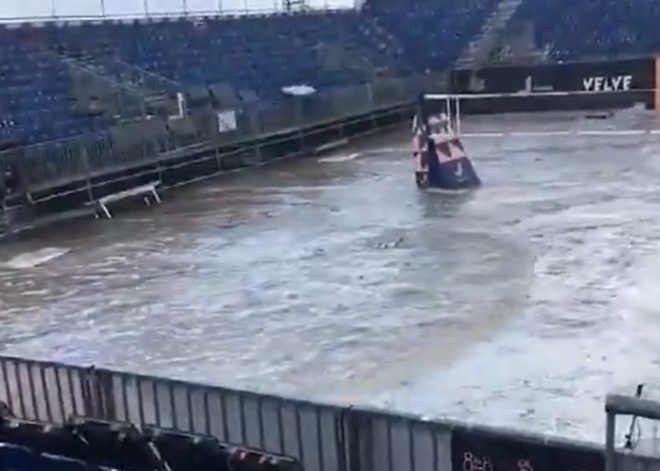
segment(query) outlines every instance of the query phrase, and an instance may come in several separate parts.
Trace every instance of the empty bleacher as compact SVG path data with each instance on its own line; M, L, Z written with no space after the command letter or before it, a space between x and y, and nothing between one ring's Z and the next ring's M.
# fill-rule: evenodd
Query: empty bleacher
M438 1L418 0L372 0L365 5L365 10L377 20L381 26L398 38L403 47L407 59L414 68L420 71L426 70L433 71L446 70L451 67L467 44L479 31L483 23L496 6L498 0L442 0Z
M126 103L133 105L133 116L150 112L146 103L152 90L145 90L145 81L134 77L151 77L150 83L158 82L159 93L175 93L185 88L228 84L265 103L281 97L282 86L309 85L318 90L366 82L376 75L410 72L396 57L402 53L383 46L382 33L372 27L371 19L355 11L340 11L196 19L188 18L166 18L147 20L114 20L76 23L52 22L36 25L12 25L0 28L2 63L0 71L0 108L3 114L0 126L0 141L14 140L24 144L60 139L100 129L128 115ZM124 107L109 107L103 100L103 87L113 89L115 98L121 94Z
M77 25L49 25L38 32L40 41L67 55L75 57L114 57L180 83L191 86L228 82L258 91L266 96L278 95L282 86L305 83L321 88L369 79L369 75L363 71L348 67L340 71L327 71L320 59L318 48L325 44L338 46L345 52L373 62L375 67L387 66L386 58L368 51L369 37L362 32L358 14L352 10L326 13L307 13L204 19L177 18L152 20L110 21L99 24L85 23Z
M635 56L656 53L660 48L660 37L655 26L660 18L660 4L650 0L639 0L618 2L609 0L592 0L584 2L572 2L568 0L561 0L554 2L544 2L540 0L525 0L518 9L512 19L512 23L527 22L533 26L536 45L542 48L548 48L550 59L567 61L585 58Z
M71 105L70 96L71 85L66 65L55 58L41 52L15 35L13 30L0 28L0 113L0 142L13 141L28 143L60 139L95 130L105 125L102 119L91 117L80 117L76 116Z
M402 75L447 69L492 10L496 0L437 0L433 1L369 0L359 9L320 11L311 10L267 15L111 19L99 21L48 21L36 24L10 24L0 27L2 63L0 67L0 142L15 141L23 144L62 139L103 129L119 121L157 113L151 105L160 98L168 98L171 114L176 93L196 88L229 87L237 97L248 96L261 106L269 106L282 97L282 87L304 85L322 90L369 82L375 77Z
M197 87L228 90L238 99L245 97L261 106L270 106L282 96L282 87L302 84L322 90L368 82L379 76L411 74L449 69L497 6L499 0L367 0L359 10L312 11L228 17L176 17L6 25L0 28L0 143L15 142L28 144L94 133L123 120L156 113L152 106L154 100L167 97L171 114L174 94ZM660 40L653 26L660 15L660 5L650 0L623 2L593 0L586 2L524 0L510 20L511 25L532 24L537 47L547 48L554 59L567 60L586 56L633 55L658 51Z

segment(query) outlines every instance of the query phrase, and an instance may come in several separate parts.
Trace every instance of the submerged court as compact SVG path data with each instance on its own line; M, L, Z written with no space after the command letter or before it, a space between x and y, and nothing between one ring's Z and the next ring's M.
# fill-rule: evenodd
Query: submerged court
M79 223L0 248L0 308L2 353L82 364L96 364L152 374L331 401L348 401L496 425L514 425L545 432L599 439L602 431L602 398L607 390L657 380L657 339L660 332L656 279L659 275L660 137L652 132L660 123L642 111L625 111L608 121L589 121L576 114L468 118L464 123L465 143L485 185L475 194L458 198L420 193L414 186L408 128L322 158L292 162L165 194L162 207L119 213L114 220Z

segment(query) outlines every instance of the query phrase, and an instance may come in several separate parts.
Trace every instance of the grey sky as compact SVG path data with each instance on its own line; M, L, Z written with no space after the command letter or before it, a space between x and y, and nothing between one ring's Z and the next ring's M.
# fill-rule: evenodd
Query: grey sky
M53 16L64 17L91 17L103 14L110 17L133 16L142 16L147 12L153 15L186 11L191 13L200 12L214 12L220 10L225 12L264 11L271 11L281 9L282 0L136 0L0 0L0 20L5 19L47 17ZM308 0L309 6L335 8L352 7L355 0Z

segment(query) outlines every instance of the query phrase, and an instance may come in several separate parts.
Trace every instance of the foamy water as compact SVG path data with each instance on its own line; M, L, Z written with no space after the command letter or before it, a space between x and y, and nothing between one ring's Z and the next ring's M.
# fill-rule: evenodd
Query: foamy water
M3 265L7 268L20 270L34 268L56 259L64 255L70 251L70 248L47 247L46 248L20 253L6 261Z

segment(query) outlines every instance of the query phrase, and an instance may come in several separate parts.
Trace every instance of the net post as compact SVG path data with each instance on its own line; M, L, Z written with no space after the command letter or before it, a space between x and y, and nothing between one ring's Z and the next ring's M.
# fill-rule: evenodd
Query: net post
M456 122L456 133L459 137L461 134L461 111L460 100L460 96L455 96L454 98L455 102Z
M655 113L658 114L660 113L660 57L656 57L654 60L654 77L655 81L653 95L654 100L653 101L653 105Z
M452 115L452 105L451 107L452 101L452 96L450 95L446 95L445 100L445 110L447 117L450 121L451 123Z

